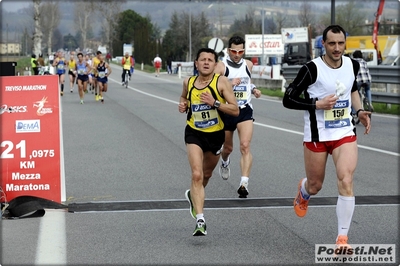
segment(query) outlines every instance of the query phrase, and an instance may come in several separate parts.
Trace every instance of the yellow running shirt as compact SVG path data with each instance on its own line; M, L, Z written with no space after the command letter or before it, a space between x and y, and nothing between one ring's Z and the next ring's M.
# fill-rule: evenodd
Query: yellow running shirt
M215 99L221 102L221 104L225 104L226 101L219 93L217 86L218 79L220 75L218 74L214 74L213 78L209 84L205 88L199 89L194 86L194 82L199 77L195 76L191 77L188 82L188 91L187 95L189 112L188 113L187 124L192 128L199 131L206 132L216 132L224 129L224 124L221 116L219 112L216 108L210 106L200 101L200 94L204 92L208 92L212 94Z

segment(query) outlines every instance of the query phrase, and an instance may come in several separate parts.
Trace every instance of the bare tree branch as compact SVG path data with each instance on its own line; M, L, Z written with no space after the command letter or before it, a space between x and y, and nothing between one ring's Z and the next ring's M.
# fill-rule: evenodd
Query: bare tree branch
M41 0L33 0L34 14L34 20L35 30L33 36L33 53L37 55L41 53L42 32L41 30L40 21L40 6Z
M61 13L59 7L59 2L57 1L47 1L42 5L41 6L41 15L42 13L41 25L43 32L45 36L47 48L47 52L49 55L52 51L52 43L54 30L56 29L60 22Z

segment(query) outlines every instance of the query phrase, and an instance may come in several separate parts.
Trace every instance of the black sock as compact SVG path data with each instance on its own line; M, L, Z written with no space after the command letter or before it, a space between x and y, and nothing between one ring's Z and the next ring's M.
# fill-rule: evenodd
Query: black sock
M64 85L64 84L61 84L61 90L63 93Z

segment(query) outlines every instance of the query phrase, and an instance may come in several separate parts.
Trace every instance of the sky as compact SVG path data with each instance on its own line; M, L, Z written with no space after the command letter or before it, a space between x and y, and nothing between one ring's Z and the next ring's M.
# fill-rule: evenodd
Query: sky
M18 10L27 6L33 2L31 1L26 1L4 0L0 0L0 9L3 10L10 12L14 12Z

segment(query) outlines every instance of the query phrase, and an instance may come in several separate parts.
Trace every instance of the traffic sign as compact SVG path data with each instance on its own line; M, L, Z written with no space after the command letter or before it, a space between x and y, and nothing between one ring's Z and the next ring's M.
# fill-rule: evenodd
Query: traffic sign
M208 43L208 48L213 49L216 53L220 53L223 50L224 46L223 41L221 39L217 38L212 38Z

